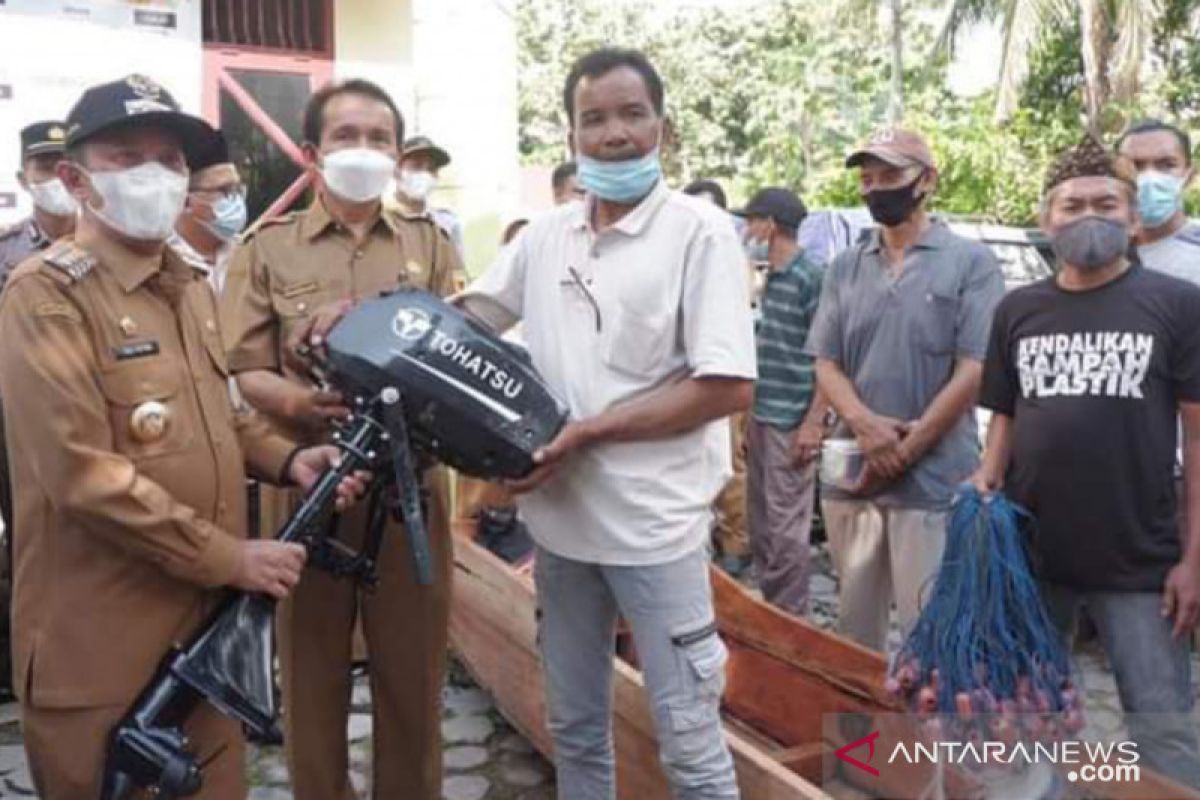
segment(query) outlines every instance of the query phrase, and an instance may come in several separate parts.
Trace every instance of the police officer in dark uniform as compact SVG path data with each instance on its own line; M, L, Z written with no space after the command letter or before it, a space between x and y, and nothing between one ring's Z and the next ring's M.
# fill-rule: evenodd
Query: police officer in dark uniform
M17 264L74 230L77 204L56 175L56 166L63 156L65 145L65 125L58 121L41 121L27 126L20 131L21 151L21 168L17 174L18 183L32 196L34 207L30 216L0 230L0 288ZM0 697L12 697L10 653L11 545L14 534L13 506L3 418L0 413L0 511L5 527L3 561L0 565Z
M33 201L33 213L28 217L0 230L0 286L16 265L35 252L45 249L53 241L74 231L77 203L56 175L55 170L63 155L65 144L65 125L58 121L41 121L27 126L20 131L21 149L21 167L16 176L21 187L30 194Z

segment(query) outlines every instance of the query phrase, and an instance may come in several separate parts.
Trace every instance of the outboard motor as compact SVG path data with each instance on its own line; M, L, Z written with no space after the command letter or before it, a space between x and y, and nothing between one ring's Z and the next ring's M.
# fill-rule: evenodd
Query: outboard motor
M567 412L542 381L525 354L445 302L424 291L403 289L355 306L331 331L325 352L315 355L314 376L349 399L352 413L333 434L342 459L321 476L276 538L306 545L311 566L372 585L385 519L389 513L404 522L418 581L427 585L433 578L418 462L441 461L471 476L489 480L521 478L533 469L533 454L552 440L566 422ZM187 797L201 790L203 767L182 732L187 717L204 700L260 737L274 733L277 717L272 678L274 601L266 595L230 591L210 620L185 644L169 649L156 675L110 736L101 800L123 800L139 789L150 789L159 798ZM334 510L337 488L345 477L365 468L374 474L367 494L370 524L362 549L354 550L337 539Z

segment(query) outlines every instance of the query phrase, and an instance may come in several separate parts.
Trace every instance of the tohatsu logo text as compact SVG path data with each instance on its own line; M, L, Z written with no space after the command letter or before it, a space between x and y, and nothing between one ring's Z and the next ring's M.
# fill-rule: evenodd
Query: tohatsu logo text
M524 389L524 382L508 374L505 370L461 342L437 329L427 312L419 309L401 308L395 315L392 325L393 331L397 337L407 342L417 341L428 336L428 349L442 356L472 375L486 386L510 399L518 397Z

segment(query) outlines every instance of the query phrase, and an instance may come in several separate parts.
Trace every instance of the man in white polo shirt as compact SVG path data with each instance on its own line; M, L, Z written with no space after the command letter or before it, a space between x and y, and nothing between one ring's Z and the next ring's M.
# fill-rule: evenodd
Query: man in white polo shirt
M727 652L716 632L705 548L713 499L732 472L727 416L750 407L756 360L741 246L727 214L714 206L669 190L661 177L658 149L663 130L663 86L654 68L639 51L603 48L580 58L567 78L564 98L585 201L560 207L533 221L461 299L465 307L500 330L520 320L534 364L571 410L573 422L539 455L540 467L519 484L521 513L538 545L535 570L541 616L540 631L560 800L611 800L615 797L611 710L614 627L619 612L629 622L644 672L666 772L679 799L738 798L735 774L718 715Z

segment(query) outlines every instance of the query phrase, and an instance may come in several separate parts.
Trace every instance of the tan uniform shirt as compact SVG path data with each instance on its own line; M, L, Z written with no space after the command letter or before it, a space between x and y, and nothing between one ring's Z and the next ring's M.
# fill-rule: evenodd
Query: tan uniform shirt
M0 383L12 462L18 536L15 545L14 649L15 687L26 703L47 707L83 707L129 703L151 678L168 645L192 632L219 596L210 588L231 582L240 566L240 540L245 531L244 463L265 479L278 480L293 444L270 433L265 423L233 413L226 388L227 368L212 291L205 280L168 250L160 257L145 257L84 232L23 263L12 275L0 301Z
M319 199L308 210L264 225L234 251L220 301L222 324L231 369L234 373L260 369L276 371L307 385L307 379L287 369L282 351L292 330L320 307L341 299L362 300L402 285L422 288L443 296L454 292L454 276L463 267L452 244L431 219L383 212L363 242L357 243L351 232L333 219ZM283 430L295 430L286 420L276 420Z

